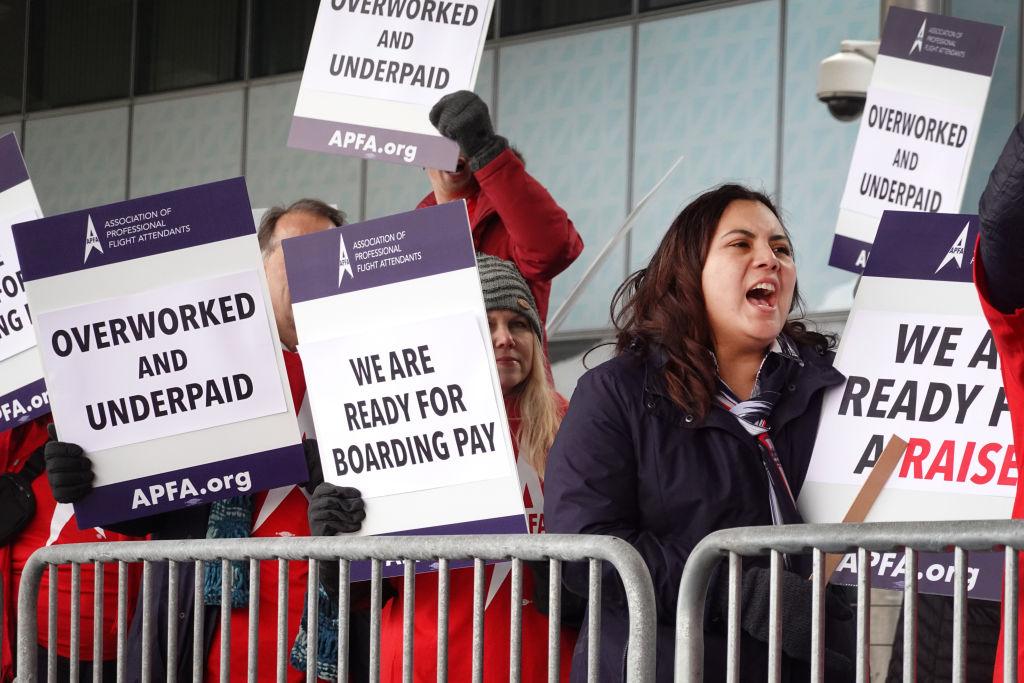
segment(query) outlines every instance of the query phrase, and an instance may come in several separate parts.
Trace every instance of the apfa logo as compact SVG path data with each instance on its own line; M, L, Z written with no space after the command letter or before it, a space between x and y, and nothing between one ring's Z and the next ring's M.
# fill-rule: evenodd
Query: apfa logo
M908 55L912 55L916 51L921 52L923 48L923 42L927 26L927 18L922 23L922 24L912 45Z
M951 261L955 260L957 264L958 268L962 268L964 255L966 247L967 234L970 224L967 223L960 234L951 246L936 270L936 274Z
M344 277L346 272L350 277L354 277L350 262L345 245L343 236L341 235L339 230L339 243L340 247L339 260L339 275L338 286L340 287Z
M99 251L101 254L104 253L101 243L99 239L90 214L87 219L87 230L85 242L85 249L83 263L85 263L93 250Z

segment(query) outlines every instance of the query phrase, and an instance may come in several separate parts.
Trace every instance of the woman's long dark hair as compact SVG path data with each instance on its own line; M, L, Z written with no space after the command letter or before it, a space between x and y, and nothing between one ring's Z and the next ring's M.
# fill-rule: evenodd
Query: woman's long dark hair
M712 238L723 214L730 203L739 200L757 201L764 205L782 222L778 211L769 196L735 184L727 184L705 192L683 209L670 226L647 267L630 275L615 293L611 306L612 320L617 331L616 350L620 354L629 350L647 351L652 344L661 345L666 355L664 370L667 391L673 402L682 410L702 418L707 414L716 391L716 371L711 353L713 342L702 289L702 273ZM798 319L786 321L783 332L799 344L831 348L836 344L834 338L810 330ZM802 302L795 284L791 312L802 318Z

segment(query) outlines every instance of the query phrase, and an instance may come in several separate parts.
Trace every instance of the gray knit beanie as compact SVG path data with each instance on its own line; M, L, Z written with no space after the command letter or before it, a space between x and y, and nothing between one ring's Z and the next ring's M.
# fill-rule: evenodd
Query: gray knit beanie
M478 252L476 256L478 270L484 298L485 306L488 311L499 309L512 311L522 315L528 320L540 340L544 339L539 315L534 298L525 280L515 265L511 262Z

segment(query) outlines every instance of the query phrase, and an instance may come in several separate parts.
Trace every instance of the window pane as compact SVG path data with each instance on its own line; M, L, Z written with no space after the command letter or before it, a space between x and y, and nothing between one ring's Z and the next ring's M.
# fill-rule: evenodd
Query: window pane
M27 0L0 0L0 115L21 112L24 53L25 15Z
M30 6L28 109L36 110L128 96L131 28L131 0L34 0Z
M506 0L501 6L501 36L507 36L630 14L632 4L631 0L560 0L556 3L549 0Z
M640 12L691 4L702 0L640 0Z
M254 0L252 56L252 77L258 77L298 71L303 69L317 14L319 0Z
M135 94L145 94L242 79L245 0L138 0L137 58L135 80Z

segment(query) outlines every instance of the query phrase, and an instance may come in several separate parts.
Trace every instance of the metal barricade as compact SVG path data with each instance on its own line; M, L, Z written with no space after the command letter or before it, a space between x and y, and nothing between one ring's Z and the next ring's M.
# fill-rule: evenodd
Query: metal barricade
M124 659L126 651L126 578L128 562L143 562L142 639L142 682L150 681L156 627L150 591L156 562L168 562L168 622L167 663L177 662L176 605L179 563L195 562L195 604L203 604L203 562L222 561L222 596L231 595L230 561L249 560L251 596L258 594L261 559L279 561L276 680L285 680L287 654L291 646L286 629L288 560L309 561L307 619L307 681L316 681L318 560L339 562L338 680L346 680L348 662L343 644L348 642L350 573L352 561L371 560L370 659L371 681L379 677L382 562L396 559L404 562L403 680L413 680L413 611L416 576L415 561L439 561L437 680L446 680L448 657L449 562L473 559L474 581L473 624L472 664L473 682L483 681L484 566L486 560L511 560L511 681L519 679L522 636L523 561L549 561L548 681L558 682L561 605L561 562L588 561L590 566L589 603L592 614L601 610L601 562L613 565L624 585L629 617L627 680L633 682L654 680L655 616L654 594L650 576L641 557L629 543L608 536L537 535L291 538L259 538L181 541L150 541L57 545L41 548L31 556L23 572L18 598L17 659L18 681L36 681L37 634L37 596L43 572L49 570L49 642L55 642L58 564L72 565L71 668L74 681L78 670L80 568L83 564L94 563L98 583L102 580L104 564L118 562L117 655L118 680L124 680ZM249 601L248 681L267 680L267 672L256 671L257 600ZM221 600L221 680L226 680L230 663L230 600ZM205 670L203 620L196 617L193 626L193 678L200 681ZM94 650L98 662L102 651L102 587L97 586ZM592 616L589 645L593 655L599 651L600 627ZM55 671L56 648L50 647L49 670ZM174 665L169 665L167 679L174 681ZM96 666L93 680L100 681L101 670ZM591 669L591 681L599 673Z
M825 553L857 552L856 681L868 681L870 640L869 595L871 584L869 553L906 549L903 619L903 681L914 681L916 661L915 625L918 576L917 552L954 552L954 593L953 682L965 681L966 645L967 554L971 551L1005 550L1005 566L1003 604L1006 617L1003 632L1003 680L1009 683L1017 682L1018 551L1024 547L1024 521L981 521L797 525L737 528L718 531L704 538L688 557L681 581L677 607L675 667L677 682L690 683L702 682L704 671L704 609L710 580L717 564L726 559L728 572L727 666L726 681L738 681L740 656L740 614L742 557L770 555L769 629L767 681L779 681L781 669L781 632L787 625L780 623L782 555L812 553L811 681L825 681Z

